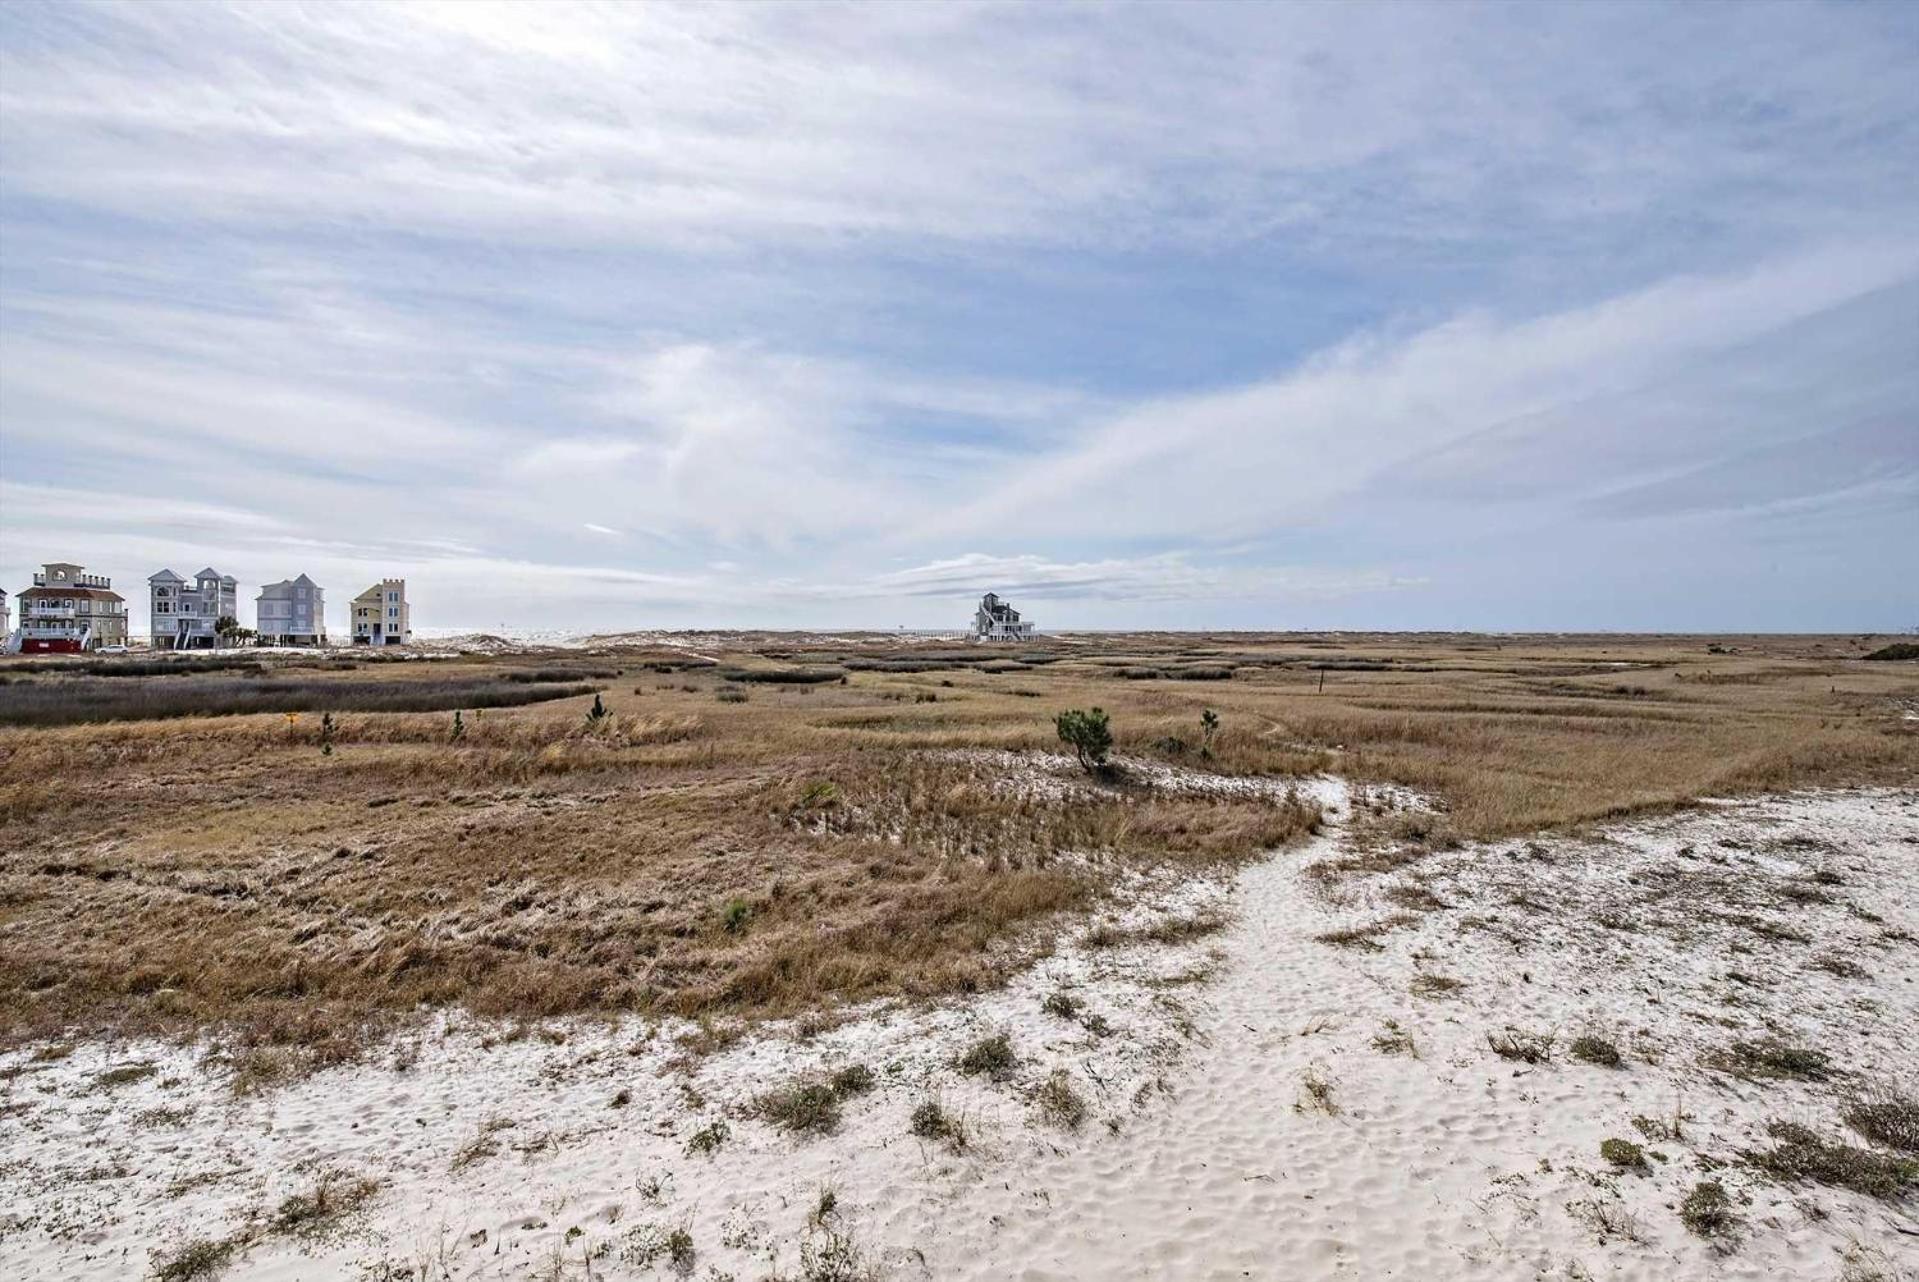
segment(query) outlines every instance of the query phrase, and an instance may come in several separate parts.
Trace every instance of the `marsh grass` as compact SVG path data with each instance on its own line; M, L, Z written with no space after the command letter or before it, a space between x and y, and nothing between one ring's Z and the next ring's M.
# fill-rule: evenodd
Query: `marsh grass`
M1371 816L1388 852L1357 876L1406 866L1435 845L1661 812L1704 794L1911 778L1919 751L1894 702L1911 683L1899 665L1860 665L1832 692L1830 657L1853 652L1854 638L1739 639L1736 655L1707 655L1695 639L1566 637L1487 644L1477 638L1147 636L1062 642L995 657L877 639L815 643L744 635L717 642L724 668L818 670L803 684L722 680L715 665L664 649L612 644L588 666L568 653L372 663L105 677L0 660L0 703L142 716L112 723L0 727L0 894L11 934L0 956L0 1042L114 1030L220 1036L259 1086L352 1057L437 1009L505 1022L584 1014L791 1016L885 995L924 998L991 988L1029 962L1049 923L1102 910L1127 870L1225 867L1310 835L1318 812L1247 794L1175 795L1087 778L1062 791L1025 786L1055 742L1050 710L1098 704L1108 711L1122 761L1218 712L1205 770L1229 777L1288 777L1325 769L1428 793L1444 814ZM670 672L664 687L585 722L598 672ZM1113 681L1107 660L1157 668L1230 667L1231 681ZM925 677L891 667L925 663L945 672L937 702L912 703ZM799 805L805 780L833 780L833 807ZM730 934L716 908L736 899L752 906L750 924ZM1713 684L1690 680L1705 668L1765 678ZM1014 767L966 758L974 750L1012 751ZM550 702L488 708L485 692ZM321 711L333 712L332 755L321 754ZM720 689L754 694L745 704L719 703ZM451 711L463 710L464 735L449 739Z

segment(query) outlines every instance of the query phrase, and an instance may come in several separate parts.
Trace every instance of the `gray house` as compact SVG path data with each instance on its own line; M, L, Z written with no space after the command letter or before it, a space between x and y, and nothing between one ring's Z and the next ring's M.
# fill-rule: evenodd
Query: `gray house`
M257 598L257 628L262 643L282 645L326 646L323 589L302 573L298 578L265 585Z
M155 649L212 648L222 641L216 627L222 618L237 621L237 579L205 567L190 582L166 568L150 577L150 640Z

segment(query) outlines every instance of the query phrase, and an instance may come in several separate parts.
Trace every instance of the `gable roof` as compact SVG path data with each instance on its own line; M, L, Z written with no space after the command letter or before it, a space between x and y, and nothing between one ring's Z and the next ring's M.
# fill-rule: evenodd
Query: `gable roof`
M170 583L183 583L187 581L169 569L163 569L157 573L149 577L149 584Z

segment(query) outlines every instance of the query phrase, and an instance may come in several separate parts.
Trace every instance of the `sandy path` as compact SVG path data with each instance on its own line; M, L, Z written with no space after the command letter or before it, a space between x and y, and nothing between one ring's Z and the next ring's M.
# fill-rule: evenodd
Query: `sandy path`
M453 1027L393 1062L339 1070L258 1100L232 1101L190 1052L154 1046L86 1046L51 1064L7 1056L0 1139L0 1274L36 1278L133 1278L192 1238L249 1231L225 1275L271 1279L495 1279L673 1277L659 1244L678 1227L698 1246L690 1276L988 1279L1432 1278L1513 1279L1839 1279L1919 1269L1914 1207L1821 1187L1775 1185L1736 1162L1779 1116L1840 1136L1835 1100L1857 1084L1911 1082L1909 1048L1919 1042L1919 795L1870 792L1770 799L1621 828L1597 840L1505 844L1430 856L1409 873L1364 880L1330 904L1300 869L1342 846L1340 831L1245 870L1229 884L1137 888L1136 918L1231 903L1234 925L1194 944L1089 950L1068 944L1004 990L934 1011L884 1010L812 1037L764 1036L690 1062L665 1029L575 1027L548 1041ZM751 1101L768 1088L854 1062L879 1075L831 1136L793 1139L752 1116ZM374 1177L381 1189L361 1214L311 1239L244 1230L327 1168ZM1739 1081L1701 1065L1731 1039L1769 1031L1837 1052L1839 1082ZM1729 1254L1686 1233L1673 1208L1708 1174L1734 1194L1743 1229ZM1439 903L1356 951L1314 940L1330 927L1381 918L1389 888L1419 884ZM1721 877L1725 894L1805 885L1821 869L1836 890L1711 918L1696 879ZM955 1072L956 1052L994 1029L1009 1033L1022 1061L1000 1084ZM1088 1124L1071 1134L1039 1119L1032 1095L1060 1069L1092 1105ZM1526 1067L1490 1054L1485 1038L1508 1024L1561 1035L1555 1063ZM931 1096L968 1120L964 1152L910 1137L908 1117ZM1564 1039L1603 1030L1627 1052L1624 1070L1568 1062ZM1109 1036L1044 1013L1042 998L1063 988L1112 1024ZM1597 1154L1607 1137L1641 1140L1652 1158L1647 1174L1613 1171ZM1632 1125L1684 1110L1685 1137L1655 1143ZM711 1156L689 1154L689 1139L719 1121L729 1137ZM102 1070L151 1062L153 1074L107 1090ZM1414 996L1420 975L1459 980L1448 999ZM1416 1058L1375 1044L1390 1022L1413 1040ZM1803 943L1753 934L1756 923L1790 924ZM822 1249L836 1241L848 1271L822 1272ZM1334 1111L1312 1106L1307 1077L1325 1082ZM1838 954L1859 962L1845 975L1812 963ZM811 1214L829 1186L839 1208L822 1222ZM1318 785L1343 815L1343 787Z

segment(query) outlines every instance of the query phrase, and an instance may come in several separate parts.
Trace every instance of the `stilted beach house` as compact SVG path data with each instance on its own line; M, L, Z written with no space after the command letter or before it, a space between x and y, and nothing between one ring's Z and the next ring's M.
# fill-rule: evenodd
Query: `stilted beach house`
M410 620L404 579L386 579L368 588L353 600L351 610L353 644L377 646L407 644L410 640Z
M257 617L256 627L262 642L279 645L326 646L323 589L303 573L296 578L265 585L256 599Z
M208 567L203 569L190 581L166 568L150 577L150 642L155 649L215 648L223 641L217 627L223 618L237 626L237 579Z
M1032 639L1036 626L1033 622L1023 622L1018 610L991 591L982 598L974 617L972 635L975 641L1024 641Z
M125 646L127 639L127 623L124 599L112 590L109 577L86 574L83 566L70 563L48 563L33 578L33 585L18 595L20 622L17 632L9 637L7 649L28 653L75 653L107 646Z

